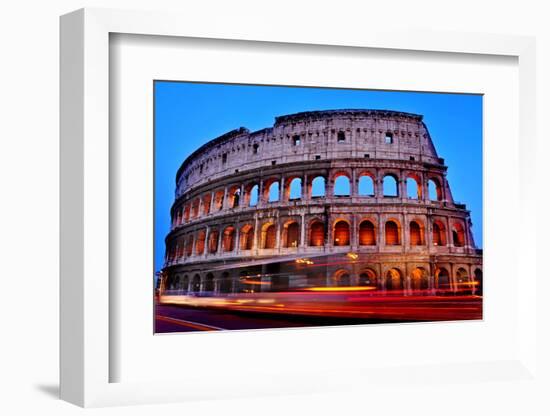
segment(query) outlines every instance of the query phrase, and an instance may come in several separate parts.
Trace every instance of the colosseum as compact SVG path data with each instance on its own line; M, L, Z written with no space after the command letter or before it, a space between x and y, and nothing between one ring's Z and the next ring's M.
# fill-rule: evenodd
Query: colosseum
M447 166L437 153L422 115L384 110L353 109L304 112L276 117L274 125L254 132L242 127L207 142L188 157L177 171L175 200L171 209L172 227L166 238L166 253L160 291L178 290L183 293L204 296L246 292L285 291L308 287L372 286L380 293L482 294L482 251L476 248L471 230L470 214L465 205L454 201L446 176Z

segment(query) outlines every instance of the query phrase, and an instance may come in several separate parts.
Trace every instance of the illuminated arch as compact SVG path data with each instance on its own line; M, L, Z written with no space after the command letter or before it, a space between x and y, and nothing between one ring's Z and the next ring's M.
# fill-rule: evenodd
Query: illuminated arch
M394 220L388 220L385 224L385 245L401 245L401 233L400 226L398 222Z
M261 231L261 249L272 249L276 248L276 226L273 222L268 222L263 225Z
M346 246L350 245L350 227L348 222L344 220L337 220L334 225L334 231L333 246Z
M369 220L363 220L359 226L359 245L370 246L376 245L376 233L374 223Z
M250 250L253 248L254 234L254 229L252 225L251 224L247 224L242 227L241 226L240 235L240 249L243 250Z
M222 242L222 251L225 252L230 252L234 250L235 244L234 246L235 234L235 228L232 226L228 226L224 229L223 233Z
M371 268L366 268L362 270L361 271L359 275L359 283L358 281L359 286L363 286L376 287L378 286L378 280L376 272Z
M287 248L298 247L300 244L300 227L299 223L295 220L289 220L283 225L282 234L281 238L283 247Z
M416 267L411 273L411 288L414 290L426 290L429 286L429 282L428 273L425 269L421 267Z
M403 277L401 271L397 268L391 268L386 272L385 279L385 286L386 290L390 291L403 290L404 286Z
M317 219L310 222L309 242L309 246L324 246L325 242L325 225L323 221Z

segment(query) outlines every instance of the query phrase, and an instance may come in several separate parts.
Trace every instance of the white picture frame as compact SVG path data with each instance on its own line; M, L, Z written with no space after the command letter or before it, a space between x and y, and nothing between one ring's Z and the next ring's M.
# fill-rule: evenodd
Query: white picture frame
M210 27L176 14L98 9L83 9L61 17L61 370L61 398L82 407L181 401L222 397L245 397L257 395L331 392L380 386L376 393L383 397L387 385L400 380L399 390L403 397L420 388L435 388L433 383L443 383L436 388L443 398L453 396L452 383L464 383L469 394L489 408L491 400L502 400L502 391L507 389L527 401L540 399L545 385L536 358L537 342L537 305L533 291L540 273L536 267L536 251L525 242L536 240L535 218L528 208L536 203L534 186L526 174L536 158L535 39L528 37L463 33L435 33L416 31L405 31L388 26L384 28L353 28L328 35L322 27L284 28L268 24L238 33L234 21ZM284 368L254 380L239 379L232 386L222 377L217 381L194 375L191 379L129 382L112 382L111 365L119 359L111 348L112 330L110 320L114 308L109 277L110 273L109 230L112 223L110 216L110 173L113 168L109 155L110 110L109 36L116 34L216 39L256 42L278 42L284 50L285 44L316 45L331 45L336 48L369 48L389 50L424 51L445 54L494 55L514 57L518 59L520 164L518 217L520 222L518 260L528 284L518 288L515 318L518 323L517 347L507 359L465 363L419 364L410 368L368 367L323 369L321 373L301 373Z

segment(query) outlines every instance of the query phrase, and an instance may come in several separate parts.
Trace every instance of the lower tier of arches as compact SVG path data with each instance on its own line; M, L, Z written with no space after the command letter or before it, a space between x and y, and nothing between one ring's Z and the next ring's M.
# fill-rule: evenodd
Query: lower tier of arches
M362 290L368 293L408 295L483 295L483 271L480 257L460 257L444 260L416 259L412 260L392 259L387 261L358 259L341 256L323 256L315 258L298 258L292 261L273 262L261 264L244 263L222 267L209 264L195 265L191 267L180 266L168 268L163 271L159 285L161 293L168 294L175 293L202 296L216 296L234 293L305 290Z

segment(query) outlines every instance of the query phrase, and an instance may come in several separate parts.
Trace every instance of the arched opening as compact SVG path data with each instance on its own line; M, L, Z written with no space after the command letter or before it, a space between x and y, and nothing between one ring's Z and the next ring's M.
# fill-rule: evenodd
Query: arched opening
M294 178L290 181L289 190L289 200L294 200L301 199L302 195L302 179L298 177Z
M254 234L254 229L251 224L246 224L241 228L240 237L241 242L240 243L240 249L243 250L250 250L253 248Z
M196 246L195 251L196 249L196 254L201 255L204 253L205 243L206 234L205 230L200 230L197 235Z
M362 270L360 274L359 275L359 283L358 281L359 286L363 286L376 287L378 286L377 281L377 277L376 273L373 269L369 268Z
M325 238L325 227L322 221L317 220L312 223L310 227L310 233L309 246L324 246Z
M464 291L469 292L471 292L471 286L469 276L467 270L461 267L457 269L455 277L456 283L458 290L464 292Z
M423 268L415 268L411 273L411 286L413 290L424 290L428 289L429 285L428 275L427 271Z
M283 233L282 239L283 241L283 247L287 248L294 247L298 247L300 243L300 227L297 221L291 221L293 222L288 222L284 225L282 233Z
M192 280L191 287L191 291L194 292L200 292L200 276L197 274L195 274Z
M218 190L214 195L214 203L216 211L219 211L223 209L224 199L224 190Z
M214 277L212 273L208 273L205 278L204 287L204 291L209 292L213 292L214 290Z
M400 245L401 243L399 229L399 227L395 221L390 220L386 222L385 227L385 244L388 245Z
M346 246L350 244L350 230L349 225L345 220L340 220L335 223L334 230L334 239L333 246Z
M436 271L435 280L436 280L435 284L437 289L444 292L449 290L450 288L450 276L448 270L445 268L438 268Z
M232 287L232 282L228 272L224 272L219 280L219 292L223 294L231 293Z
M351 279L349 271L344 269L343 269L336 271L333 277L335 286L343 287L352 285L351 284Z
M199 211L200 199L195 199L192 204L192 214L191 214L193 218L197 218L199 215Z
M358 186L358 192L359 196L367 196L371 197L375 195L374 188L374 183L373 179L370 175L366 175L366 174L359 177Z
M186 205L184 209L184 221L187 222L189 221L190 213L191 209L189 205Z
M324 197L326 193L326 189L325 178L322 176L316 176L312 181L312 185L311 192L312 198L320 197Z
M370 246L376 245L376 236L374 224L370 220L365 220L360 223L359 230L359 245Z
M257 206L258 202L259 194L259 186L255 183L251 188L249 192L249 197L248 206L250 207Z
M187 240L185 249L186 249L185 255L188 257L192 255L193 243L194 240L192 235L190 235Z
M218 230L212 230L209 235L208 248L209 253L216 253L218 248L218 244L219 232Z
M452 229L453 245L456 247L463 247L465 243L465 235L463 226L459 223L454 223Z
M351 190L350 179L344 174L340 174L335 178L334 185L334 196L340 197L349 196L350 196L351 192Z
M209 195L204 196L203 201L203 213L206 215L210 213L211 207L212 198L211 194L207 194Z
M446 235L445 228L444 224L440 221L435 221L433 224L433 242L434 246L445 246L446 244Z
M262 243L261 247L264 249L274 249L276 246L276 228L275 224L267 223L262 228Z
M384 197L395 197L399 196L398 184L398 180L397 179L394 175L390 174L384 176L383 181L383 193Z
M233 226L229 226L224 229L223 234L222 247L222 251L226 252L230 252L234 250L235 229Z
M442 191L441 186L438 180L434 179L430 179L428 182L428 191L429 199L432 201L440 201L443 199L442 196Z
M386 290L390 291L403 290L404 286L403 285L403 280L401 272L396 268L392 268L386 272L385 281L385 286Z
M474 293L477 295L482 296L483 292L483 277L482 270L480 269L475 269L474 273L475 285L475 289Z
M411 221L409 226L410 232L410 245L413 246L417 246L424 245L424 239L423 230L422 228L417 221Z
M409 176L407 179L406 183L407 191L407 197L410 199L421 199L422 197L422 191L420 183L421 183L417 176Z
M278 181L274 181L269 187L269 191L268 200L270 202L275 202L279 201L279 183Z

